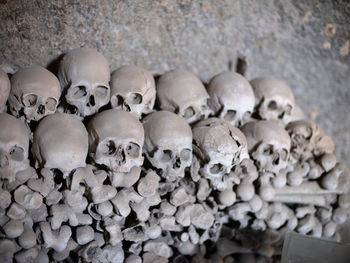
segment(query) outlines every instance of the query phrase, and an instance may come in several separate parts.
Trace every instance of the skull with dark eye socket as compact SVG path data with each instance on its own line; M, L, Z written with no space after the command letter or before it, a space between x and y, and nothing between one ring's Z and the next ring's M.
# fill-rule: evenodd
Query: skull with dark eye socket
M136 166L141 166L143 162L142 150L144 139L144 131L142 125L134 115L128 112L115 109L100 112L90 121L88 126L89 138L89 153L93 160L98 164L105 165L110 171L118 173L126 173Z

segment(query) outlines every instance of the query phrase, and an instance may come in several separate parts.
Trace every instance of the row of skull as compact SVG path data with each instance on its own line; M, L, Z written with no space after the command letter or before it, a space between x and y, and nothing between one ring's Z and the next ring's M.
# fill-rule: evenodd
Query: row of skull
M293 111L296 107L293 94L287 85L280 81L272 78L256 78L249 83L242 75L232 72L224 72L215 76L206 87L197 76L187 71L179 69L168 72L159 77L156 82L151 72L135 66L122 66L110 74L110 68L108 62L104 56L95 50L87 48L77 48L64 55L60 63L57 77L49 71L42 67L31 67L22 69L15 73L9 82L6 74L1 73L1 85L0 111L4 106L7 95L10 113L16 117L25 116L27 121L38 121L45 116L54 113L59 105L61 96L70 107L72 112L84 117L97 113L101 107L110 103L111 107L124 110L132 113L139 118L143 115L152 112L156 99L160 109L173 112L185 118L189 124L212 115L228 121L233 125L240 126L249 120L255 106L258 117L265 120L279 119L286 123L291 118Z

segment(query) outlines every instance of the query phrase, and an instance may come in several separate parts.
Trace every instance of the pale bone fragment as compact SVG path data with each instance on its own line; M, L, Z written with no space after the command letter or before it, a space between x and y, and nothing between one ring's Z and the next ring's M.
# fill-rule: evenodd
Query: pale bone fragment
M43 197L47 197L55 187L55 184L54 179L52 175L48 169L44 168L40 170L41 178L37 179L31 178L33 179L29 179L27 183L28 187L32 190L40 193Z
M100 108L108 103L110 99L110 88L109 84L110 78L110 73L109 64L105 57L99 52L93 49L87 48L77 48L66 53L60 63L58 74L58 78L60 82L61 87L66 94L65 97L67 102L82 116L89 116L95 114Z
M30 248L32 249L24 250L23 250L17 253L16 254L14 258L15 259L17 263L49 263L49 258L46 251L42 249L40 250L37 248Z
M78 247L78 244L71 238L70 238L65 249L62 251L61 252L53 251L52 256L53 259L58 262L64 261L66 259L70 256L70 252Z
M11 114L17 117L24 115L27 122L40 120L47 115L55 113L58 105L61 94L60 84L55 75L43 67L37 66L21 69L14 74L11 78L11 91L8 100Z
M319 156L323 154L330 154L334 152L335 147L334 143L330 137L326 135L322 129L313 122L308 120L300 120L298 121L290 122L286 127L291 139L291 150L290 161L294 163L298 162L303 162L307 160L314 155Z
M182 226L178 224L176 224L175 220L176 220L174 216L163 216L163 217L159 219L159 224L162 230L165 231L180 232L182 230Z
M106 201L102 203L101 203L96 206L96 210L98 214L99 214L103 217L111 216L113 213L113 206L110 201Z
M99 262L102 256L102 250L99 245L96 241L93 241L91 242L79 249L78 254L78 255L83 261L84 262Z
M350 187L350 172L348 168L344 165L339 163L337 163L333 169L324 175L322 176L321 181L322 186L327 189L332 190L337 190L343 192L348 192L348 191Z
M268 120L280 120L284 123L287 123L289 116L291 116L295 107L295 103L294 96L291 90L285 83L280 80L274 78L268 77L262 77L251 80L251 84L255 95L255 107L256 112L261 119Z
M36 165L42 167L50 169L59 169L63 174L64 178L68 177L69 173L75 169L86 166L86 159L88 151L88 134L82 122L74 115L56 113L45 117L40 123L35 130L34 134L32 150L34 157L36 161Z
M249 120L252 113L253 113L255 102L255 98L253 90L249 82L240 74L233 72L223 72L213 77L208 85L207 90L210 97L208 100L208 105L216 116L221 119L224 119L233 125L238 127L244 124Z
M4 181L4 188L9 191L11 192L20 186L27 183L26 182L31 179L37 179L38 177L38 176L35 169L33 167L29 166L23 170L17 172L15 176L15 180L11 182L7 181Z
M228 174L234 166L240 163L243 159L248 158L248 150L246 138L240 130L223 120L215 118L209 118L195 124L192 131L193 132L194 148L195 155L200 159L202 168L200 170L200 174L209 180L214 189L221 191L227 188L227 183L225 178L225 174Z
M154 195L158 189L160 179L158 175L154 172L153 171L149 171L145 176L141 178L138 182L137 190L140 195L144 197L149 197Z
M271 178L273 179L277 177L273 174L269 172L264 172L266 173L260 174L259 181L260 185L259 190L259 194L264 201L268 201L272 200L275 195L275 189L271 184Z
M333 210L332 221L339 225L345 223L346 221L350 216L350 212L348 208L342 207L338 207Z
M234 183L238 184L235 190L236 193L238 198L239 199L243 201L249 201L254 196L255 192L255 188L253 184L253 182L257 179L259 175L255 165L254 166L254 162L250 159L246 158L238 165L236 165L233 169L233 174L239 179Z
M291 145L291 141L287 131L276 122L274 121L264 121L260 121L250 122L246 124L242 127L242 131L246 137L248 145L248 149L251 157L255 162L259 171L270 172L276 175L283 169L287 168L290 147Z
M144 252L142 259L144 260L141 262L146 263L167 263L169 262L167 258L162 257L156 254L150 252L146 252L145 254Z
M185 118L189 124L202 119L207 118L210 112L207 102L209 96L203 84L195 75L188 71L180 69L174 70L164 74L158 79L156 87L157 91L157 99L160 109L176 113Z
M169 258L173 256L173 252L171 247L162 241L152 240L150 241L145 242L143 249L144 252L150 252L155 254L164 258Z
M297 121L299 120L303 120L307 119L305 114L301 108L297 105L295 103L295 106L293 110L291 115L287 115L286 114L284 123L287 124L291 122Z
M45 201L46 205L50 206L56 204L58 204L63 197L62 193L60 192L55 188L56 189L54 189L45 197Z
M123 263L124 261L124 252L121 246L121 244L119 244L114 246L108 245L104 246L102 250L102 254L101 257L100 262L105 263Z
M72 234L71 229L69 226L65 225L61 226L60 230L56 230L52 231L52 230L49 223L47 222L40 222L39 226L40 226L41 233L44 241L44 246L47 248L53 248L55 251L60 252L64 250L65 249Z
M337 161L336 162L336 157L334 153L327 153L323 155L322 154L321 160L321 164L326 173L333 169L336 165Z
M149 218L150 214L150 207L153 206L158 205L161 201L161 199L159 193L156 193L152 196L144 198L141 202L135 203L137 202L132 202L131 201L130 206L132 209L136 214L138 220L142 222L147 220Z
M297 186L303 183L304 180L305 182L306 177L308 174L310 170L310 165L309 167L308 163L303 163L301 164L297 163L294 167L293 171L292 171L287 174L288 185L293 186Z
M29 146L29 131L24 123L12 116L6 113L0 113L0 175L0 179L4 180L8 180L9 183L13 182L16 178L16 174L20 171L27 169L29 166L28 154Z
M14 191L14 198L17 203L21 205L27 209L38 209L43 203L43 197L37 192L35 192L30 189L25 185L22 185Z
M145 131L145 144L143 150L148 161L156 168L160 170L162 177L170 181L174 181L178 178L184 176L185 168L191 166L192 156L192 132L190 127L183 118L173 113L165 111L158 111L151 114L144 118L143 122Z
M142 263L142 258L140 256L133 254L131 255L126 258L124 263Z
M92 227L90 226L78 226L76 230L76 240L79 245L84 245L94 240L94 231Z
M185 227L190 225L191 224L195 227L201 229L206 229L210 227L214 222L214 216L208 211L204 209L203 205L199 204L188 204L180 207L179 208L176 213L175 218L176 216L176 221Z
M335 222L331 221L327 223L323 226L322 236L327 237L325 238L330 238L334 236L336 232L337 228L337 224Z
M127 217L130 214L131 210L130 206L130 202L137 203L141 202L144 198L137 193L134 189L130 188L128 189L123 189L117 193L115 197L114 198L110 200L118 214L123 217Z
M193 244L192 242L188 240L189 241L182 241L178 243L177 247L176 247L180 254L181 255L190 255L192 256L198 253L198 246L197 244Z
M140 242L146 241L147 239L146 232L146 228L144 223L140 223L132 227L124 229L122 232L123 236L125 241Z
M8 238L16 238L20 236L23 233L24 229L23 223L19 220L15 220L11 219L2 227L4 232Z
M212 190L207 179L203 178L200 178L198 182L198 190L196 194L197 199L201 201L206 200L207 198L210 194Z
M76 213L74 212L72 208L65 204L55 204L57 205L52 205L50 208L50 214L53 216L48 220L50 221L52 230L56 230L60 228L61 228L63 222L64 222L68 221L70 226L76 226L79 224L79 220Z
M297 232L304 234L309 234L315 237L321 237L322 235L322 225L321 223L315 216L316 209L312 206L308 206L304 207L300 207L296 209L296 217L299 219L297 229L296 227Z
M219 192L218 194L218 198L220 205L219 204L220 209L231 206L236 202L236 194L234 190L233 191L233 186L232 182L228 182L227 184L227 188L224 190Z
M7 190L0 188L0 209L1 209L5 210L8 206L9 207L12 201L11 200L11 194Z
M91 120L88 125L89 139L89 155L96 163L105 165L111 172L124 173L128 173L135 166L141 166L143 163L142 149L144 141L144 130L142 125L137 118L130 113L120 110L114 109L110 109L97 114Z
M12 263L13 261L14 254L16 251L16 247L15 242L14 240L6 239L1 239L0 242L0 257L3 263Z
M39 222L46 221L46 219L48 215L47 207L43 202L42 204L39 208L35 209L27 209L27 213L32 219L34 223Z
M84 194L86 190L87 189L83 186L79 186L79 189L71 190L64 190L62 191L64 203L68 205L75 213L81 213L85 210L88 205L88 201ZM91 205L93 204L92 202Z
M21 220L25 218L26 214L26 209L21 205L15 202L13 202L7 211L6 215L10 218L13 219L17 220Z
M142 68L134 66L122 66L113 72L111 76L111 99L110 99L112 108L122 109L129 112L133 114L140 119L143 114L149 114L152 110L155 102L156 94L156 90L154 76L153 78L152 73Z
M187 191L183 188L177 188L171 193L170 198L170 203L176 207L180 206L187 203L194 203L196 200L196 198L187 193Z
M11 86L10 81L7 74L1 68L0 71L0 113L4 112L6 108L6 103L8 99L10 92Z
M28 249L34 247L37 243L37 237L33 229L33 220L28 216L23 220L23 224L24 230L21 235L18 239L18 244L24 249Z

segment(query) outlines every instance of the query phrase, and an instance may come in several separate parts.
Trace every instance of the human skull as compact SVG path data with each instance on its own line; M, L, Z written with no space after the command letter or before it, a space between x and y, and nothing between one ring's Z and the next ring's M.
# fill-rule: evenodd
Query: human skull
M317 124L312 121L308 120L297 120L289 123L286 128L291 138L291 153L290 160L294 163L299 161L303 162L309 159L314 155L318 156L327 153L333 153L335 148L333 140L328 136L324 132Z
M185 119L173 113L165 111L160 111L149 114L144 120L145 142L144 153L151 164L162 172L162 176L166 178L167 180L172 181L184 176L185 168L190 166L192 161L192 131Z
M157 99L161 110L165 110L173 112L185 118L189 124L199 120L208 117L210 111L207 105L207 100L209 96L202 82L193 74L185 70L178 69L168 72L161 76L157 82Z
M150 72L138 67L132 66L123 66L118 69L112 73L111 80L111 104L112 108L121 109L130 112L134 114L139 118L141 118L142 114L146 114L150 113L153 108L155 101L156 91L154 78Z
M86 159L88 151L88 134L83 124L77 116L63 113L56 113L46 117L40 122L35 131L33 139L32 152L36 161L36 166L42 167L55 170L62 172L64 177L68 176L70 172L78 168L86 166Z
M10 81L7 74L2 70L0 68L0 113L5 111L6 104L10 91Z
M143 126L135 116L128 112L116 109L112 109L101 112L92 118L88 125L89 141L89 154L96 163L104 165L114 172L128 172L135 166L140 166L143 164L142 149L144 141L144 133Z
M247 80L240 74L233 72L223 72L212 78L208 86L207 90L210 97L208 101L208 104L215 114L221 119L223 119L235 126L240 126L248 121L254 109L255 97L251 86Z
M65 98L69 104L75 107L82 117L92 115L97 112L99 108L109 103L110 95L110 89L109 85L110 77L109 64L105 57L100 53L95 50L87 48L77 48L67 53L63 58L60 64L58 76L61 86L66 92Z
M252 158L255 162L260 172L269 172L277 175L281 169L287 168L289 154L291 145L291 141L289 136L286 130L275 121L262 120L246 123L241 129L245 135L247 139L249 152Z
M29 132L26 127L21 121L10 115L5 113L0 113L0 175L0 179L5 180L5 179L11 182L15 180L15 176L17 172L24 170L29 167L28 153L29 143Z
M14 116L19 117L23 114L28 122L33 120L38 121L47 115L55 113L61 94L61 90L59 82L55 75L43 67L36 66L19 70L11 77L11 91L9 97L9 109Z
M255 109L257 114L261 119L266 120L282 120L283 123L287 123L295 107L295 103L294 96L292 92L288 86L283 82L277 79L272 78L268 77L262 77L251 80L251 84L255 95Z
M205 177L210 180L214 188L220 190L224 190L226 187L226 183L223 178L226 174L230 173L232 167L238 164L244 159L249 157L248 155L247 142L243 133L237 128L228 123L227 121L216 118L210 118L201 121L194 126L192 132L193 132L194 150L195 154L202 162L202 166L200 173Z

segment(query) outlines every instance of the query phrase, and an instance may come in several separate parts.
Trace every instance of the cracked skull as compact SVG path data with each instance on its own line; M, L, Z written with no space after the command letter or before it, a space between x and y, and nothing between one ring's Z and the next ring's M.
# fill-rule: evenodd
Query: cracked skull
M37 127L34 133L32 149L33 154L36 161L36 166L47 168L55 171L59 170L66 177L69 173L75 169L86 166L86 159L88 151L88 135L84 125L77 116L63 113L55 113L44 118Z
M279 80L273 78L265 77L255 78L251 83L255 96L255 109L257 114L261 119L266 120L281 120L286 124L290 118L295 107L295 103L294 96L292 92L288 86L283 82Z
M25 169L29 166L28 154L29 142L29 132L26 127L21 121L10 115L5 113L1 113L0 116L0 179L6 179L11 183L15 178L16 173Z
M112 73L111 82L111 104L112 108L121 109L130 112L134 114L139 118L144 114L150 113L153 108L155 101L156 91L154 78L150 72L138 67L132 66L123 66L118 69Z
M173 112L185 118L189 124L201 119L208 117L210 111L207 105L207 100L209 96L202 82L193 74L184 70L177 69L169 72L161 76L157 82L157 99L161 109Z
M140 166L143 164L142 149L144 141L144 133L143 126L135 116L128 112L115 109L111 109L98 114L90 121L88 126L89 138L89 153L95 162L107 166L112 172L128 172L135 166Z
M42 67L29 67L31 68L26 68L19 71L14 74L11 79L11 91L9 97L9 106L11 112L14 116L19 117L23 114L28 122L32 120L38 121L47 115L55 113L61 94L61 88L58 80L54 74Z
M210 97L208 104L215 114L221 119L223 119L235 126L240 126L248 121L253 111L255 100L254 93L250 84L242 75L234 72L223 72L214 77L210 82L207 89Z
M71 51L64 56L60 64L58 75L62 87L66 93L65 97L68 103L73 106L76 111L83 117L95 114L99 109L101 107L109 103L110 97L110 89L109 85L110 77L109 64L105 57L100 53L95 50L87 48L79 48Z
M226 183L223 178L225 174L230 173L231 168L242 161L243 159L248 158L247 142L243 133L237 128L228 123L227 121L216 118L211 118L198 122L193 128L194 151L197 157L201 160L203 167L200 172L205 177L209 179L214 187L219 190L224 190L226 187Z
M278 174L280 170L287 167L290 148L291 146L291 141L287 131L276 122L272 121L261 120L261 121L250 122L244 125L241 130L245 135L247 139L249 152L253 160L254 160L260 171L266 172L270 172L276 175Z
M161 170L162 176L171 181L184 176L184 170L191 165L192 157L192 131L185 119L173 113L165 111L158 111L160 112L155 112L149 115L144 119L145 137L145 145L144 150L147 158L153 166Z

